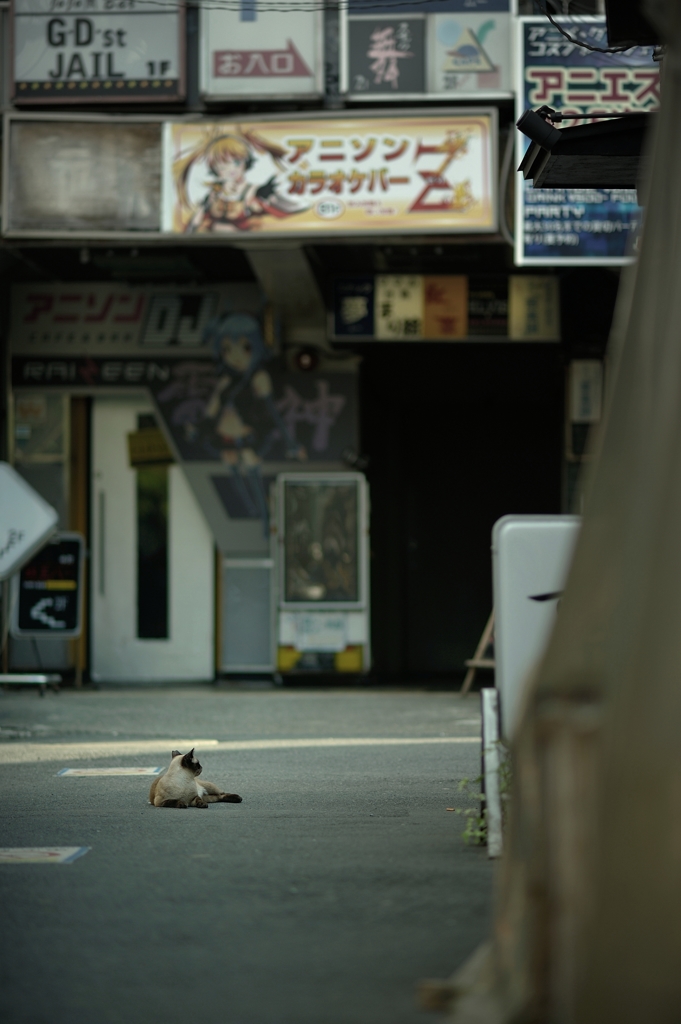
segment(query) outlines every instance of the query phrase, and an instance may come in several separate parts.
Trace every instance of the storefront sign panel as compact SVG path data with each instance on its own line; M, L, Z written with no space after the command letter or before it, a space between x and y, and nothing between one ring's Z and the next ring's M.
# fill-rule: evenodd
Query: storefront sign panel
M375 320L375 335L378 340L416 340L422 338L424 309L423 296L423 278L419 276L379 275L376 279Z
M14 39L14 100L16 104L42 104L155 102L181 99L184 94L184 9L181 3L165 3L154 0L130 0L124 3L113 3L109 0L89 0L85 3L73 3L68 0L15 0L13 11Z
M501 11L474 14L463 12L429 16L428 21L428 91L432 94L444 94L454 98L458 96L489 98L511 95L511 18L509 13Z
M168 232L190 234L291 236L404 232L482 232L496 229L495 137L496 111L458 111L449 115L401 117L182 124L166 124L164 146L163 229Z
M390 97L399 97L405 94L424 94L426 85L425 57L426 43L425 36L426 22L424 17L406 15L400 18L364 17L350 19L348 27L349 49L349 87L352 94L386 95Z
M623 53L605 54L590 51L569 42L545 18L518 18L518 66L517 117L525 110L546 104L564 113L574 114L574 121L563 122L564 126L582 123L602 112L631 112L656 110L659 104L659 67L652 60L652 47L635 47ZM630 261L639 229L641 212L634 189L534 189L531 182L520 179L516 207L516 263L520 265L620 265ZM599 47L607 47L607 34L604 17L561 19L560 23L573 36ZM518 132L517 163L521 160L530 141Z
M3 181L4 234L64 235L106 235L123 233L158 232L160 227L161 123L59 120L46 115L44 120L10 118L5 144L9 146L8 175Z
M123 286L77 282L72 284L16 284L12 290L10 334L13 348L33 349L44 346L60 347L67 350L76 346L105 344L134 345L138 343L147 308L147 294L142 290Z
M322 93L321 22L319 12L292 9L285 13L274 11L258 12L257 3L242 3L239 11L210 6L201 9L201 52L200 85L202 94L210 98L245 96L280 98L284 96L312 96Z
M12 625L12 635L16 637L58 636L63 637L78 637L81 631L82 605L81 593L82 587L83 537L76 533L59 533L35 555L14 580L15 596Z
M332 333L338 338L372 337L374 330L374 276L361 277L336 281L334 291L334 307Z
M236 301L242 311L259 312L262 307L262 299L257 287L242 286L150 288L95 282L49 283L18 283L12 286L10 344L13 352L44 352L105 354L109 350L116 352L122 347L142 346L148 351L167 348L204 348L208 345L207 328L218 311L232 308Z
M290 460L302 468L310 462L339 461L347 448L357 448L357 374L344 373L291 373L279 359L269 359L263 351L257 370L246 378L227 364L198 353L196 358L129 358L12 356L12 387L45 390L55 388L77 391L146 388L151 393L179 457L185 462L214 462L223 466L246 449L253 454L253 467L262 462Z
M331 325L332 336L337 340L378 341L434 341L481 340L536 342L555 342L560 340L560 290L558 278L553 275L522 275L465 276L461 275L382 275L340 279L334 283L334 310Z
M341 36L342 90L357 100L369 100L376 96L386 99L399 99L407 95L486 99L507 97L512 95L510 21L509 0L443 0L439 2L424 0L408 3L398 0L378 0L374 3L352 0L341 11Z

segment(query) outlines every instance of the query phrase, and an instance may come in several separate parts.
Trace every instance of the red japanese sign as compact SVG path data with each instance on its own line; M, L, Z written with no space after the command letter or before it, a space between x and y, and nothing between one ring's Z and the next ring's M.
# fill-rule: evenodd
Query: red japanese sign
M222 50L213 52L213 73L216 78L245 77L298 77L311 76L312 72L291 40L288 40L286 49L268 50Z

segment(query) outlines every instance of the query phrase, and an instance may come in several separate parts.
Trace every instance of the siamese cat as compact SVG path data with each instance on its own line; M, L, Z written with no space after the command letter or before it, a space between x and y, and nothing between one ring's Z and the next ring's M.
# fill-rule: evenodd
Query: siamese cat
M185 755L175 749L171 753L171 763L165 774L154 779L150 788L149 802L156 807L186 808L190 806L207 809L209 802L242 802L241 796L224 792L209 781L196 781L202 770L202 766L194 755L194 748Z

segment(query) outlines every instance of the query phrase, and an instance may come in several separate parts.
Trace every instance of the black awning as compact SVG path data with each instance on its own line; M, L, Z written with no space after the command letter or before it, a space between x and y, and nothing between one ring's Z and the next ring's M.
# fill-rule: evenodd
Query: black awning
M532 180L534 188L636 188L639 176L639 167L646 131L652 122L653 114L642 113L560 129L560 138L555 140L549 148L532 142L519 167L525 179Z

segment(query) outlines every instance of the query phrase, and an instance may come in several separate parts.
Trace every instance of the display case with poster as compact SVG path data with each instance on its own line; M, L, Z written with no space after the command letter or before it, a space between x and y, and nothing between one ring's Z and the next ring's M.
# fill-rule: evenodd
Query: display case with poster
M527 109L546 105L573 117L562 122L563 127L594 120L601 114L655 111L659 104L659 65L653 61L653 48L637 46L623 52L604 53L594 49L608 46L605 17L580 17L576 19L557 18L563 30L592 47L588 49L568 40L544 17L519 17L517 27L517 118ZM635 189L541 189L519 176L516 197L516 265L621 265L633 259L642 216ZM526 151L530 140L517 131L517 167Z
M281 99L320 96L323 92L322 13L311 9L309 3L290 1L285 12L270 10L259 11L256 2L244 3L233 9L218 5L203 6L200 10L200 87L202 95L208 100L241 99L249 97Z
M362 473L337 472L333 473L285 473L278 476L276 485L277 527L276 561L278 566L278 666L280 671L336 671L367 672L370 666L368 539L368 497L366 480Z
M122 2L99 0L60 2L53 0L13 0L12 9L14 104L54 105L176 101L185 97L185 13L183 0L138 0Z

